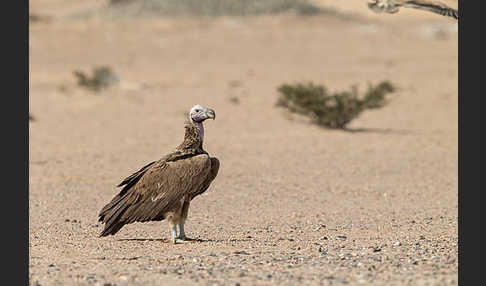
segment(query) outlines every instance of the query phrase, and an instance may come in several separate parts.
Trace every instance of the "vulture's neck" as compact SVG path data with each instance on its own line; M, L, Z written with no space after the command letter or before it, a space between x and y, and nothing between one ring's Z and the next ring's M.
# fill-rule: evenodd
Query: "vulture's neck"
M193 123L197 130L199 138L201 142L202 143L204 139L204 130L203 123L201 122L195 122Z
M193 149L201 151L203 151L202 144L203 144L204 134L204 128L202 123L192 122L194 121L190 121L186 123L185 128L185 133L184 140L180 147L182 149Z

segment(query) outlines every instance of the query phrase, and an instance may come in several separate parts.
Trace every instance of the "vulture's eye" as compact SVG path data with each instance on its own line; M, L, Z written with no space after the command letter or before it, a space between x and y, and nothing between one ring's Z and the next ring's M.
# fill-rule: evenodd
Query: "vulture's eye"
M195 112L200 112L201 110L200 109L196 109Z

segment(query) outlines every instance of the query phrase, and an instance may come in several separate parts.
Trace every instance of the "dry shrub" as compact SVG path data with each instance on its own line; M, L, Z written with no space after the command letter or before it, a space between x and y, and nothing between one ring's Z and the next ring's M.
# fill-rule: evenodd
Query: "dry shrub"
M292 11L302 15L310 15L327 12L327 9L319 7L306 0L110 0L109 3L111 8L123 8L132 10L138 13L148 13L167 16L180 15L215 16L246 16L278 13Z
M110 67L106 66L100 66L102 67L97 67L93 69L91 77L85 73L81 71L74 71L74 75L77 80L77 84L82 87L90 90L96 92L100 91L100 90L108 87L111 85L119 82L119 77L114 73Z
M366 92L363 96L359 96L358 89L355 85L348 91L337 92L330 94L327 88L321 85L315 85L311 82L308 83L286 84L281 85L278 89L280 95L277 102L277 106L286 108L292 112L305 115L311 118L313 122L319 125L335 129L345 129L346 125L359 115L363 110L383 107L387 102L385 98L386 94L394 91L395 87L388 81L383 81L376 86L369 84Z

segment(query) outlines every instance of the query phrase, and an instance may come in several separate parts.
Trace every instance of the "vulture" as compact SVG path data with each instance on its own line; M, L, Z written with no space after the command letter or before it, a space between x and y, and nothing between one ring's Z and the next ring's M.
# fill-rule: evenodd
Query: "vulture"
M368 3L368 7L372 10L379 13L384 12L390 13L394 13L398 12L399 8L402 7L413 8L425 10L439 14L444 16L448 16L458 20L458 10L451 8L444 4L439 2L434 1L422 0L374 0Z
M104 228L99 237L116 234L124 225L135 222L159 221L167 219L171 228L171 240L174 244L188 240L184 231L184 224L187 217L191 200L206 191L217 175L220 163L218 159L209 155L203 148L204 131L203 122L207 119L215 119L215 111L196 104L189 112L189 120L185 125L185 133L183 142L172 152L166 155L157 161L149 163L136 172L124 179L117 187L123 187L119 193L99 211L99 221L105 224ZM177 224L179 228L179 235L177 235Z

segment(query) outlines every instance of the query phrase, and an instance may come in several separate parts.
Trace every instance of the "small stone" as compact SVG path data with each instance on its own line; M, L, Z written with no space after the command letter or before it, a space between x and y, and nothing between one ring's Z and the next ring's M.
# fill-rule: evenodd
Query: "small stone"
M128 279L128 277L123 275L124 276L120 276L119 279L125 281L129 280Z
M327 251L321 246L323 245L320 245L318 250L322 256L327 255Z
M234 254L239 254L248 255L248 253L246 251L242 250L240 251L235 251Z
M332 275L330 275L323 278L327 279L331 280L336 278Z
M394 246L401 246L401 242L397 241L394 243Z

